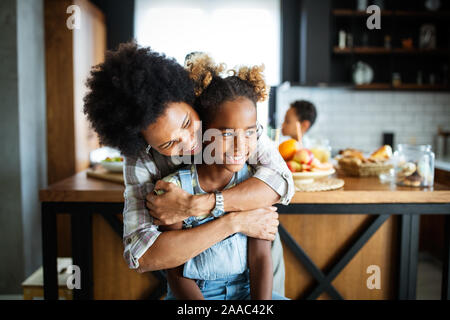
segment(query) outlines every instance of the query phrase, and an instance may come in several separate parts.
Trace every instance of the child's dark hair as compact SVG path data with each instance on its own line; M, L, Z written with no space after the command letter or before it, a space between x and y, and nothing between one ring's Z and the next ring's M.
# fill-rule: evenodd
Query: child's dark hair
M193 82L184 68L174 60L154 51L147 47L140 47L134 42L121 44L116 51L107 51L104 62L94 67L86 83L90 92L84 97L84 111L93 128L99 136L101 144L119 149L124 156L137 156L146 148L147 144L140 132L156 121L165 111L169 102L183 102L193 105L195 99Z
M247 98L255 104L259 101L264 101L267 96L267 87L262 72L265 66L241 67L237 70L227 70L233 74L226 77L220 77L226 68L224 64L215 64L209 56L203 53L199 53L189 57L188 61L186 61L186 67L190 73L190 77L194 80L194 87L196 98L195 107L204 124L207 125L212 120L221 104L226 101L232 101L241 97Z
M296 112L296 114L300 121L303 121L308 120L310 123L311 128L315 121L317 116L317 112L315 106L311 102L304 100L297 100L291 104L291 106Z

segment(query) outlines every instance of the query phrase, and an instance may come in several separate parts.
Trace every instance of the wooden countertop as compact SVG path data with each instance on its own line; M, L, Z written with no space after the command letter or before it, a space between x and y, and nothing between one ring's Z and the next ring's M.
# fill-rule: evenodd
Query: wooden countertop
M296 192L291 202L294 203L307 203L309 204L320 203L324 204L329 203L450 203L450 187L436 183L432 189L414 188L392 186L389 184L382 184L377 177L361 178L342 176L336 176L345 180L345 184L343 188L335 191L313 192ZM73 176L51 185L46 189L40 191L40 202L124 202L123 198L124 186L116 183L90 178L86 176L86 171L83 171Z
M291 203L307 203L311 204L318 203L403 203L450 203L450 187L440 184L434 184L433 188L424 188L402 187L387 183L381 183L378 177L367 177L363 178L338 175L337 176L345 181L344 187L338 190L319 192L296 192Z
M72 176L51 185L46 189L40 190L39 196L41 202L119 202L119 203L124 201L123 195L125 187L121 184L88 177L85 170Z

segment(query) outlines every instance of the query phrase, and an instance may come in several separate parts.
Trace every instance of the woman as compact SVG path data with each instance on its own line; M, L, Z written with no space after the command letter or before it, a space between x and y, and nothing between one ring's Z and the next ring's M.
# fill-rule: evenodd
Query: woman
M241 232L250 237L273 240L272 255L274 266L274 292L284 295L284 266L281 245L277 231L278 220L273 204L278 202L288 204L294 192L291 174L275 147L262 132L262 127L258 125L258 162L254 176L240 184L221 193L210 193L202 195L191 195L170 183L159 180L178 169L173 157L182 154L194 154L199 152L199 116L192 106L194 101L194 85L187 71L176 62L146 48L140 48L134 42L120 45L117 51L106 53L105 62L94 68L87 82L90 91L85 98L84 111L103 144L119 149L125 158L124 176L125 180L124 235L124 256L129 266L141 272L172 268L180 265L234 233ZM210 213L218 217L225 212L231 212L225 216L210 223L192 229L160 232L157 226L174 224L194 215L202 216ZM154 196L153 189L166 191L163 195Z

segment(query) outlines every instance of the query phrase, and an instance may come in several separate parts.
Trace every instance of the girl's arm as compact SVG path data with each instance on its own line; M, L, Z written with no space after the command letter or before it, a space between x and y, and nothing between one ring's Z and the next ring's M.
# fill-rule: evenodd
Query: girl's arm
M272 296L273 276L271 252L271 241L263 240L252 238L248 238L248 260L250 272L250 284L251 300L271 300Z
M173 268L181 265L190 259L196 256L213 245L223 240L227 237L235 233L240 232L250 237L265 239L273 241L278 228L278 215L275 207L269 207L236 213L232 212L210 222L194 228L180 230L168 231L160 233L154 242L144 253L138 260L138 271L143 272Z
M175 297L179 300L205 300L199 288L194 280L183 277L184 264L167 270L167 280L172 291ZM159 228L161 231L180 230L182 229L182 222L171 225L163 226Z

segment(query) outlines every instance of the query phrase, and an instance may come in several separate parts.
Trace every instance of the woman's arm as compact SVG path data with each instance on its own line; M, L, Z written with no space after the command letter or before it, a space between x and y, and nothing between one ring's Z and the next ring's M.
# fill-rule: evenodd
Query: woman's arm
M268 207L238 213L232 212L210 222L194 228L189 229L161 232L154 242L138 260L139 264L138 271L143 272L173 268L181 265L213 245L221 241L232 234L240 232L250 237L269 240L274 240L278 227L278 215L275 207Z
M209 213L215 206L215 194L191 195L173 184L160 180L155 185L155 190L164 190L164 194L156 195L152 193L147 195L147 206L149 209L149 214L155 218L154 223L157 225L163 225L172 224L185 219L190 216L198 216ZM265 183L258 179L253 177L246 180L232 188L223 191L225 212L250 210L258 208L270 206L278 202L281 197ZM190 203L188 209L180 209L185 207L186 203Z
M263 240L252 238L248 238L248 260L250 272L250 284L251 300L272 300L273 272L271 253L271 241Z
M203 294L196 283L193 279L186 278L183 276L184 264L171 269L167 269L167 280L169 284L171 290L175 297L179 300L204 300ZM160 226L160 231L166 231L181 230L183 223L181 222L172 225Z
M222 193L224 198L224 206L226 212L233 211L237 211L250 210L262 207L270 206L279 202L280 195L277 193L263 181L257 178L251 177L232 188L224 190ZM198 211L209 212L215 207L215 196L209 199L206 198L203 202L202 199L196 199L199 203L196 205L204 207Z

